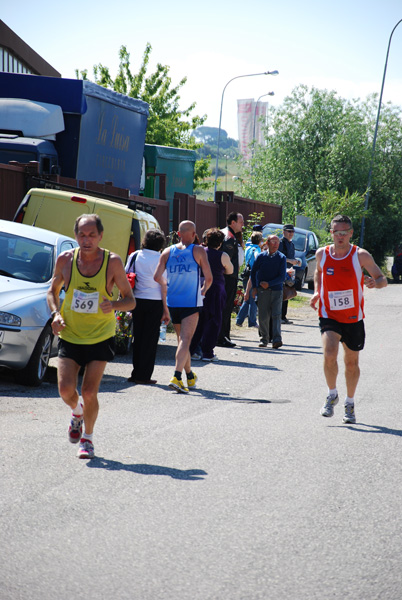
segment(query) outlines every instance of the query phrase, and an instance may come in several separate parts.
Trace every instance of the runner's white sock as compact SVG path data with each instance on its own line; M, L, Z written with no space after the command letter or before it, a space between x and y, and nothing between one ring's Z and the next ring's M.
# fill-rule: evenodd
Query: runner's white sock
M88 441L93 442L93 434L88 434L84 432L81 439L83 438Z
M329 395L333 398L335 398L338 394L337 390L336 388L332 389L329 389L328 387L328 395Z
M346 396L345 400L345 404L350 404L354 405L354 398L349 398L351 397Z
M72 411L74 415L79 416L83 415L83 407L81 403L79 402L78 402L76 407Z

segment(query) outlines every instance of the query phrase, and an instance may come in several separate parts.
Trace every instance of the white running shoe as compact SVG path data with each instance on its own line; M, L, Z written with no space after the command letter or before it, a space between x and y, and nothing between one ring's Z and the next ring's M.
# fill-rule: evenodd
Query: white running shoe
M344 411L343 423L348 424L352 424L356 423L356 419L354 409L354 404L348 403L347 402L344 406Z
M328 395L325 403L323 407L321 408L320 413L323 417L332 417L334 413L334 406L338 403L339 399L338 393L335 397Z

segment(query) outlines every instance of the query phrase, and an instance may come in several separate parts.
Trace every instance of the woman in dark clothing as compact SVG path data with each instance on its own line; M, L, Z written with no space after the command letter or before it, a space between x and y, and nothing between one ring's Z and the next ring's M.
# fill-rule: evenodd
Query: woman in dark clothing
M230 260L228 254L219 250L224 239L224 233L217 228L214 228L207 231L204 239L205 247L213 277L213 281L204 298L203 309L200 314L198 325L193 337L190 348L191 355L200 344L202 352L202 360L208 362L218 360L214 352L221 326L222 320L222 313L226 298L224 274L230 275L233 271L233 265Z

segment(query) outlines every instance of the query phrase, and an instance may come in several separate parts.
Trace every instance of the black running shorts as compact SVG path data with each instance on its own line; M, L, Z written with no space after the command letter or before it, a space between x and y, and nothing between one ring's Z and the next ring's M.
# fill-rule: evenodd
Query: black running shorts
M85 345L71 343L65 340L59 339L58 344L58 356L61 358L68 358L73 360L82 367L93 361L104 361L109 362L113 360L115 355L114 337L113 337L98 343L92 344L83 344Z
M356 323L342 323L332 319L319 317L319 323L321 334L327 331L333 331L339 334L341 337L340 341L346 345L351 351L360 351L364 348L365 340L365 334L364 321L361 320Z
M171 320L173 324L180 324L183 319L195 313L199 313L202 307L168 307L169 309Z

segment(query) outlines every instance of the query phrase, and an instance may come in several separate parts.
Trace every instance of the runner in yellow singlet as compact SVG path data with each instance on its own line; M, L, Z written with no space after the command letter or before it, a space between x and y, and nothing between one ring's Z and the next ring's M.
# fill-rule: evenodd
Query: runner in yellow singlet
M107 362L114 359L115 310L128 311L135 307L135 300L121 260L118 255L98 247L103 235L103 226L98 215L91 214L78 217L75 223L74 231L79 247L63 253L58 257L51 286L48 293L48 303L53 317L52 328L55 335L59 336L58 369L58 383L60 396L67 405L71 407L72 413L68 436L71 443L79 443L78 458L94 458L93 431L99 408L97 394ZM80 403L77 387L78 374L81 367L85 368L81 389L82 403ZM113 301L112 291L115 284L119 290L121 298ZM59 296L63 285L66 293L62 306L59 309Z

